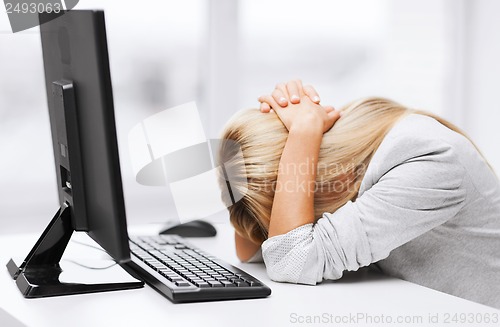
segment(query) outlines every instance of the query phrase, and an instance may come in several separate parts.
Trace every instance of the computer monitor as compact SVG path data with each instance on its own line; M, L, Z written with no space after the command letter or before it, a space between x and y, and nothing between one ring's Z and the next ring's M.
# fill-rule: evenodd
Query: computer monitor
M73 231L84 231L101 246L119 263L124 264L130 260L130 256L116 132L104 15L104 11L73 10L65 12L40 14L40 21L44 23L40 27L48 104L60 208L34 247L19 267L12 260L6 265L25 297L39 297L141 287L144 283L138 280L133 282L106 284L66 284L59 282L58 277L61 272L59 262Z

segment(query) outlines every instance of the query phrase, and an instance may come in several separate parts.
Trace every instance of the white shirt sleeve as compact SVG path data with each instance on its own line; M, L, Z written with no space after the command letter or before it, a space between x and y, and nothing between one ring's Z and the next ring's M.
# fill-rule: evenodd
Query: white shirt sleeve
M263 257L269 277L276 281L309 284L313 285L324 279L339 279L345 270L354 270L387 257L392 250L454 217L465 203L466 192L462 185L465 172L450 145L442 142L437 142L424 150L417 148L413 156L389 170L354 202L350 201L333 213L326 213L314 224L303 225L285 234L271 237L262 244Z

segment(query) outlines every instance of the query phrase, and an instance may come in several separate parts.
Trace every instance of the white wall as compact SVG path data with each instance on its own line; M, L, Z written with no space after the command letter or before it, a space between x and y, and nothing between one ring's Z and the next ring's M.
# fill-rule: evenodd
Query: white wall
M465 16L467 29L465 42L463 86L463 105L461 109L463 113L463 126L495 169L500 175L500 49L500 1L494 0L476 0L466 2L467 7Z

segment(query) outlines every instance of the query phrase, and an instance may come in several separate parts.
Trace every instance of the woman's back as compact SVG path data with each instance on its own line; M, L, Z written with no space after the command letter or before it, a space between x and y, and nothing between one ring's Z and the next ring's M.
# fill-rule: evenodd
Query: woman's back
M393 250L388 258L376 263L384 272L428 287L483 303L494 303L500 307L500 183L495 175L470 141L463 136L445 127L432 118L421 115L410 115L393 128L388 137L400 138L408 136L430 143L439 140L450 145L458 162L464 169L464 176L461 187L466 190L466 197L461 208L453 218ZM385 140L373 159L373 164L389 154L384 146Z

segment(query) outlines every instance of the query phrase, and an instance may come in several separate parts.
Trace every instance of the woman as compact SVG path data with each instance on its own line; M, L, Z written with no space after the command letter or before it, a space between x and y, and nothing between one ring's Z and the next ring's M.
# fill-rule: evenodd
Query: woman
M241 146L244 162L233 162L222 144L220 154L227 166L242 167L240 174L245 175L248 185L231 183L232 190L245 195L229 209L231 221L236 231L236 249L241 261L255 261L261 253L270 278L277 281L315 285L325 279L338 279L346 269L351 271L374 263L385 273L463 298L500 308L500 184L495 174L471 141L455 126L432 114L410 109L386 99L372 98L356 101L338 110L320 106L318 96L312 87L302 87L300 80L277 86L272 95L260 97L261 110L245 110L232 118L223 132L223 139L235 141Z

